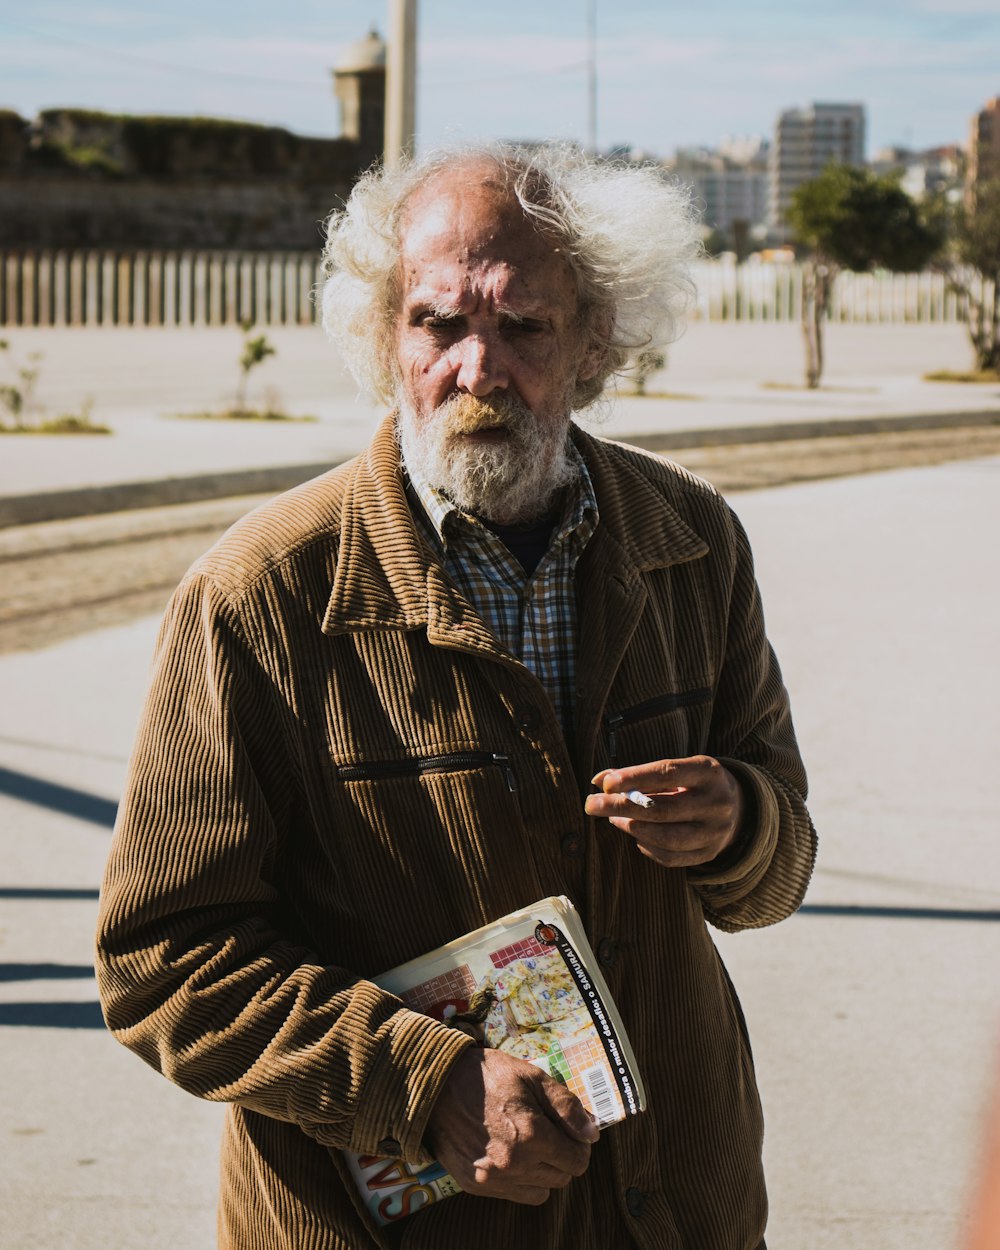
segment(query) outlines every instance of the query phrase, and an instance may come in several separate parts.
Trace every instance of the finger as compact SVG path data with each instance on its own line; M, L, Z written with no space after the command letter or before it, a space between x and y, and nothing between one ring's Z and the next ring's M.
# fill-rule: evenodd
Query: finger
M461 1188L466 1192L534 1206L541 1206L550 1196L551 1188L536 1184L518 1183L488 1167L480 1168L476 1166L471 1177L461 1184Z
M599 794L588 795L585 801L585 812L591 816L608 819L619 818L637 821L670 822L695 822L712 814L703 796L683 789L667 793L659 793L641 797L647 800L640 803L638 792Z
M587 1166L570 1171L564 1168L555 1166L548 1162L543 1162L534 1169L530 1182L549 1189L564 1188L585 1171Z
M695 853L708 848L722 837L722 829L700 823L662 824L613 818L609 823L641 845L668 852Z
M599 1139L600 1133L587 1110L579 1099L561 1083L539 1073L537 1092L540 1109L553 1124L577 1142L589 1145Z
M590 783L605 794L624 793L633 790L644 792L658 792L672 788L673 783L667 780L676 761L664 760L649 764L639 765L626 768L602 770L592 778Z
M665 868L678 869L697 867L709 862L716 857L717 852L713 849L707 848L691 851L680 851L637 844L637 850L646 858Z
M629 767L602 770L592 779L592 783L605 793L624 793L633 789L646 793L667 793L682 787L692 787L704 783L711 774L723 767L713 757L699 755L694 757L671 758Z
M547 1188L562 1187L586 1171L590 1157L591 1145L573 1139L536 1111L529 1126L512 1141L491 1141L485 1153L472 1163L472 1174L477 1184L489 1187L492 1192L515 1187L538 1185Z

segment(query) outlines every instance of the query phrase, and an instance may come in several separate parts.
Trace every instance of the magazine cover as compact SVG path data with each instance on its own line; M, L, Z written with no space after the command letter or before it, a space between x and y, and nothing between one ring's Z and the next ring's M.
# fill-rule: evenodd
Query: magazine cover
M542 900L373 979L377 984L401 998L409 1008L465 1028L484 1046L501 1050L531 1062L568 1087L586 1107L600 1128L644 1110L645 1095L628 1038L571 901L562 896ZM343 1152L373 1219L384 1225L459 1191L457 1184L438 1163L419 1169L399 1160Z

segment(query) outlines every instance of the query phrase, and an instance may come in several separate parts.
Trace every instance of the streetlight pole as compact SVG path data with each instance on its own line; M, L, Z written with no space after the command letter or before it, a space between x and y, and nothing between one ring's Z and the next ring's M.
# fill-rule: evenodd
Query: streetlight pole
M588 67L588 149L593 156L597 154L597 78L596 55L596 0L587 0L587 35Z
M389 7L386 91L386 106L384 162L387 169L394 168L402 159L413 154L415 143L416 54L417 0L390 0Z

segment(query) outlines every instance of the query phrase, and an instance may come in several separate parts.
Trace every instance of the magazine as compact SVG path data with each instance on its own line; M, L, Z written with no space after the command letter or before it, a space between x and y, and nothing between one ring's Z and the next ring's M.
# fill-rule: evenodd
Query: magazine
M601 1128L644 1110L645 1094L628 1038L572 903L562 895L540 901L373 979L376 984L398 996L412 1009L467 1029L484 1046L500 1049L532 1063L567 1086L577 1096ZM437 1163L418 1168L401 1160L343 1152L371 1216L382 1226L461 1190L452 1177Z

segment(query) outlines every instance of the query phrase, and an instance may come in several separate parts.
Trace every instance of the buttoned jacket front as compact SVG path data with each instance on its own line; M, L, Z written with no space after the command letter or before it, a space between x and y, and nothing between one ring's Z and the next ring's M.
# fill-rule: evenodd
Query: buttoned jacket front
M362 456L245 517L186 577L167 612L102 895L97 967L108 1024L126 1045L194 1094L227 1102L219 1243L225 1247L363 1250L386 1243L416 1250L641 1246L651 1250L754 1250L762 1241L766 1204L760 1165L761 1123L748 1041L738 1003L705 924L734 929L774 923L799 905L811 869L815 840L804 806L805 783L778 668L766 640L747 541L729 509L712 489L657 457L574 432L594 482L601 520L577 567L579 623L575 728L571 750L538 681L496 642L419 537L406 503L391 419ZM407 1218L384 1241L357 1203L338 1148L420 1159L427 1115L466 1037L407 1009L365 979L543 896L565 893L577 904L633 1043L648 1092L649 1111L602 1134L587 1174L538 1209L460 1195ZM712 870L665 870L642 857L628 837L582 812L596 769L705 752L720 758L741 780L749 819L739 855Z

